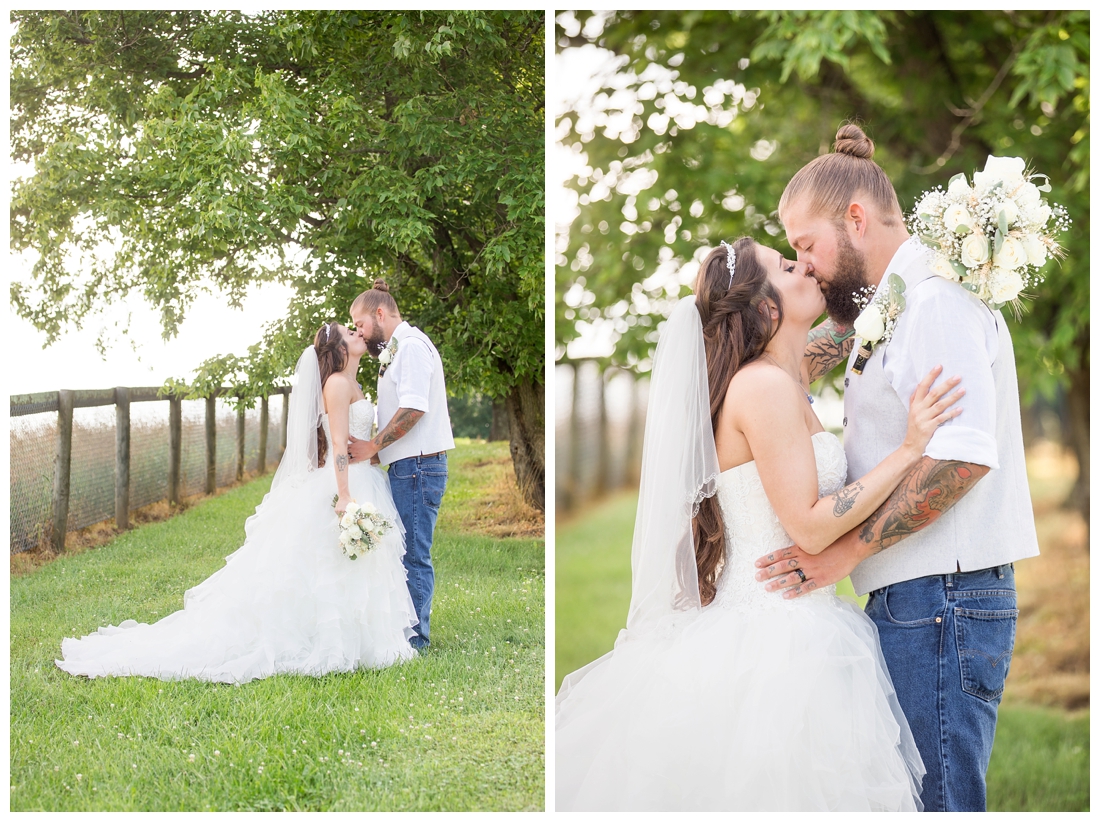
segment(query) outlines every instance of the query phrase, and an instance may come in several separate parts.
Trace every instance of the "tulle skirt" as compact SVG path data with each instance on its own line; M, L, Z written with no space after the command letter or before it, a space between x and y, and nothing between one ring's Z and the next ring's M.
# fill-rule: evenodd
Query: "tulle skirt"
M887 673L873 622L855 606L824 592L760 611L707 608L685 626L664 635L621 640L614 651L567 678L558 696L556 718L556 810L773 811L916 810L924 768Z
M330 503L337 489L333 469L325 465L295 487L283 485L271 491L245 524L246 539L241 548L226 558L226 565L184 595L184 608L151 625L127 620L116 626L103 627L82 639L64 639L59 667L69 673L90 676L146 676L164 679L193 679L239 683L283 672L319 676L330 672L383 667L417 655L408 642L417 621L406 583L403 530L391 497L387 474L376 466L355 463L349 467L349 491L359 503L370 501L394 523L379 545L352 561L339 548L337 518Z

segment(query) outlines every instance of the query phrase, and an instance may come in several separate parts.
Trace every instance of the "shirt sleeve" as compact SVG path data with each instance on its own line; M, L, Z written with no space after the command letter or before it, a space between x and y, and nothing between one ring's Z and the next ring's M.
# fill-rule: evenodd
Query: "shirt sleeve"
M428 348L415 338L405 338L401 343L401 348L398 355L400 359L395 376L397 393L398 407L427 412L429 408L429 392L433 367L432 357Z
M1004 320L968 294L952 293L953 284L932 279L916 284L908 306L901 316L884 356L884 374L907 409L919 382L938 364L944 368L936 383L957 375L966 393L953 407L962 407L962 413L941 426L933 435L923 454L936 460L955 460L984 465L994 469L999 467L996 434L996 395L991 366L998 352L998 323Z

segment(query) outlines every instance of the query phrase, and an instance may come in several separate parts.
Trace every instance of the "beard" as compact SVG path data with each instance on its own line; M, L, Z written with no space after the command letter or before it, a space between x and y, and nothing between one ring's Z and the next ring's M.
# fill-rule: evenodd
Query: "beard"
M846 235L838 231L837 235L838 247L835 272L824 293L827 315L835 322L845 325L851 326L862 311L855 301L855 295L868 285L866 261L863 253L855 249Z
M364 334L364 338L368 353L377 360L382 350L386 346L386 342L382 328L378 323L374 317L369 318L370 324L370 330L369 334Z

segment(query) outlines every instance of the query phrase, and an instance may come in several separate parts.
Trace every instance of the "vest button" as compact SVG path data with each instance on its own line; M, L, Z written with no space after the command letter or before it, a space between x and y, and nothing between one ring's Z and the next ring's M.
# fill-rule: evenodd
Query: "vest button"
M845 377L844 382L844 386L846 389L849 385L850 380L849 377Z
M846 427L848 422L847 417L844 417L843 420L842 424Z

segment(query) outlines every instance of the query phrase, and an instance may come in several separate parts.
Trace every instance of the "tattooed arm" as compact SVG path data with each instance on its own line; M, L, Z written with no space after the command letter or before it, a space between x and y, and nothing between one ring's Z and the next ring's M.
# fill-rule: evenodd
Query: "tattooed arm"
M323 391L324 402L328 413L330 431L332 438L332 452L327 456L335 473L338 493L335 508L337 514L342 515L351 499L348 483L349 456L348 452L349 412L351 402L355 399L352 387L348 380L339 374L334 374L326 381Z
M928 526L962 498L990 470L986 465L923 457L881 506L859 527L846 534L826 550L815 556L793 546L757 559L757 580L770 580L765 586L768 591L784 590L783 597L796 597L835 583L849 575L860 562ZM800 568L805 577L805 582L793 571Z
M776 368L756 370L742 379L739 389L757 397L776 398L776 402L757 402L733 412L735 425L739 420L767 496L787 534L808 554L818 554L838 538L860 524L884 502L922 458L923 451L938 426L957 415L959 409L950 407L959 397L958 393L947 396L957 383L954 378L932 385L940 370L934 368L918 386L911 399L908 431L902 444L859 480L829 496L819 498L816 461L800 396L789 377Z
M806 385L810 385L830 371L835 365L849 356L855 341L855 331L849 326L840 324L828 319L811 330L808 335L802 367Z
M380 450L392 444L406 435L426 412L409 408L399 408L385 428L378 433L372 440L364 441L351 437L348 449L353 462L361 462L373 459Z
M863 546L868 557L927 527L961 499L989 470L988 466L950 460L937 460L923 456L915 469L907 475L890 496L866 521L858 530L859 541Z

